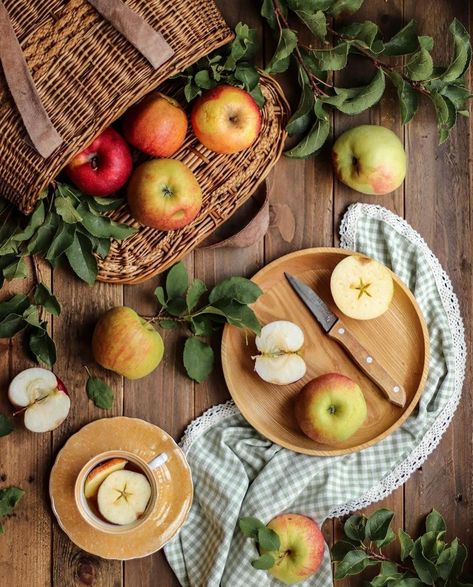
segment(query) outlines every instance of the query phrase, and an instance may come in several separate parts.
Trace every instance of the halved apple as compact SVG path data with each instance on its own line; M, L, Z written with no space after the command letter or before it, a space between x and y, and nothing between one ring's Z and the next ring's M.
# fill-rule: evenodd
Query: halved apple
M100 513L109 522L120 525L126 525L135 522L145 511L151 495L151 487L149 482L145 475L129 470L122 470L114 472L107 476L99 488L97 496L97 502Z
M93 498L97 495L99 487L108 475L116 471L124 469L128 461L126 459L118 458L113 458L99 464L90 471L87 476L84 485L84 494L87 499Z
M69 412L71 403L66 388L61 380L51 371L41 368L30 368L21 372L11 381L8 392L10 402L24 411L24 423L26 428L33 432L46 432L54 430L65 420Z
M391 303L394 291L393 279L390 272L384 265L373 259L358 255L351 255L338 263L332 273L330 285L333 298L336 305L345 315L358 320L366 320L379 317L387 311Z

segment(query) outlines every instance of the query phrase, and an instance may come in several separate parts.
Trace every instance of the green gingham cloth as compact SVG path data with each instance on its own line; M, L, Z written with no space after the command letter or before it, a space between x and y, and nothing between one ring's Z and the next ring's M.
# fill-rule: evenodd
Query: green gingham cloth
M312 457L292 452L265 439L246 422L232 402L213 408L190 425L181 443L192 471L195 493L189 519L177 537L165 547L165 554L181 585L187 587L276 587L282 584L263 571L255 571L249 562L258 556L253 542L245 538L237 527L241 516L255 516L266 522L281 512L301 513L311 517L321 525L326 518L345 514L382 499L407 480L437 445L452 418L461 394L466 357L463 327L457 300L448 277L421 237L403 220L382 207L355 203L348 209L341 226L341 246L363 253L380 261L391 268L413 292L422 310L429 329L431 352L428 379L417 410L397 431L379 443L360 452L337 457ZM299 585L317 587L330 587L333 583L329 554L327 547L324 561L319 573Z

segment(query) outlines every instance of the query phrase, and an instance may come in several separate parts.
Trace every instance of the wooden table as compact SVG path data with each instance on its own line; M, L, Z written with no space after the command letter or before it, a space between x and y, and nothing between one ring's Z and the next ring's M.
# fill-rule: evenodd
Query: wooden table
M166 587L178 585L162 553L125 564L100 560L76 548L59 529L51 514L47 490L48 475L55 455L66 439L86 423L105 415L88 400L84 388L86 376L82 365L91 364L90 339L93 324L103 310L123 303L147 314L155 310L152 294L158 279L138 286L117 287L100 284L91 289L60 269L52 277L44 265L43 278L50 279L64 311L51 325L58 348L57 372L68 384L74 405L66 422L52 434L35 435L19 428L14 434L0 441L0 473L2 485L17 484L27 491L15 517L5 522L6 533L0 538L0 584L12 587L74 586L91 585L105 587ZM430 107L425 103L412 124L401 127L396 100L390 91L376 109L355 118L335 115L333 125L335 136L355 123L368 122L385 125L403 138L409 157L409 171L405 184L393 194L375 200L403 217L421 233L448 272L461 302L467 340L471 339L472 266L471 157L472 147L468 119L461 119L450 140L442 147L437 147L437 133ZM264 241L245 250L198 251L185 259L190 272L210 283L235 273L250 276L268 262L288 252L307 247L337 245L339 220L347 205L356 201L375 201L349 190L333 179L327 146L315 160L297 161L281 159L269 180L271 195L271 227ZM473 499L472 376L469 363L463 398L454 420L436 450L409 481L381 504L396 511L396 524L415 534L428 511L434 506L445 514L450 537L458 535L473 553ZM187 424L207 408L229 398L219 364L207 384L195 385L185 377L181 365L182 340L177 333L165 332L166 357L163 365L152 375L134 383L96 370L112 384L117 397L112 415L124 414L149 420L179 438ZM415 17L422 32L435 37L437 59L445 58L451 48L446 28L454 16L469 24L469 0L368 0L358 17L376 19L388 34L397 30L403 22ZM33 364L23 354L19 340L0 342L0 412L9 409L6 393L9 380L16 372ZM217 2L231 25L242 20L257 28L269 46L269 32L263 30L254 0L221 0ZM323 527L329 544L340 532L339 520ZM289 96L294 97L294 79L283 80ZM359 577L343 585L360 585ZM356 79L370 74L361 70Z

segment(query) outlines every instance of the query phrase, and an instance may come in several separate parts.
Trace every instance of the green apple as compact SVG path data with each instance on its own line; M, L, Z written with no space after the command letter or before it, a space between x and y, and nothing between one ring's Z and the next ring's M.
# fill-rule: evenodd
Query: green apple
M385 127L374 125L361 125L344 132L336 141L333 147L332 154L333 164L338 178L344 183L358 192L374 195L382 195L392 192L402 184L406 174L406 154L401 142L395 133Z
M269 573L284 584L290 585L298 583L308 578L317 572L322 562L325 545L323 536L317 524L310 518L304 515L287 513L279 515L269 522L267 527L273 530L280 537L280 550L269 552L276 561L273 567L269 569ZM268 551L262 550L260 554L264 554Z
M103 367L124 376L129 379L139 379L151 373L160 363L164 352L164 346L162 338L155 329L132 309L128 307L116 307L109 310L100 318L95 327L92 342L93 355L97 363Z
M367 408L364 396L358 384L348 377L338 373L327 373L312 380L305 385L296 397L295 412L296 419L302 431L310 438L319 443L330 445L336 444L347 440L360 428L367 416Z

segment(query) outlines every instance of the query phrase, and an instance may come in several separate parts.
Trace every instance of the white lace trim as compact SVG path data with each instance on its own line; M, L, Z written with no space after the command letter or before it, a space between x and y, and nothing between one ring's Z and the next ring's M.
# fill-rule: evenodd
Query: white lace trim
M437 446L450 423L460 400L465 374L466 357L467 356L463 322L458 301L449 277L424 240L406 221L381 206L356 203L350 206L342 220L340 230L342 247L354 250L357 226L360 216L365 215L385 222L422 251L433 273L452 336L455 359L455 389L447 404L416 448L389 474L362 496L336 507L329 513L327 517L337 517L362 509L375 502L381 501L406 482L409 478L422 464ZM232 400L210 408L188 426L181 440L180 445L186 454L194 441L214 425L226 418L240 413Z

